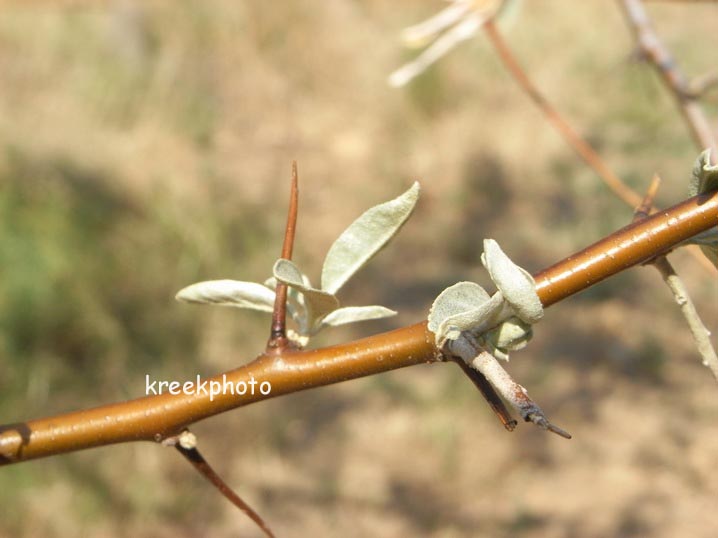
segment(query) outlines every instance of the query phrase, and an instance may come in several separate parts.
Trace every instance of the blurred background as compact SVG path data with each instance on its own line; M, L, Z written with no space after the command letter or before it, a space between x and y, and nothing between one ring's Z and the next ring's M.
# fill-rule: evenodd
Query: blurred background
M582 164L510 79L483 36L470 40L405 88L391 89L386 76L416 53L401 48L399 32L446 6L439 1L124 1L106 2L2 2L0 15L0 424L143 396L145 378L182 380L229 370L253 358L265 346L269 318L259 314L175 303L173 294L191 282L219 278L264 281L281 249L291 159L299 162L301 199L295 260L318 281L323 255L337 235L366 208L399 195L417 178L424 189L417 211L395 241L342 291L343 304L382 304L399 311L397 318L326 331L314 345L327 345L420 321L441 289L461 279L489 283L479 261L482 238L494 237L516 262L535 272L626 224L633 214ZM512 435L503 430L473 386L453 364L416 367L267 401L204 421L193 428L208 461L267 520L279 536L566 537L715 536L718 392L709 371L701 365L682 317L655 270L637 267L550 309L527 350L514 354L508 368L556 423L574 434L570 443L522 423ZM528 1L505 34L532 78L626 182L642 193L655 171L665 179L656 202L664 207L684 199L696 151L670 97L647 65L636 60L630 35L615 2ZM149 444L127 444L0 468L0 537L260 536L259 531L171 450ZM701 74L716 64L718 6L661 4L649 6L659 32L688 74ZM718 330L717 279L683 252L672 256L709 328Z

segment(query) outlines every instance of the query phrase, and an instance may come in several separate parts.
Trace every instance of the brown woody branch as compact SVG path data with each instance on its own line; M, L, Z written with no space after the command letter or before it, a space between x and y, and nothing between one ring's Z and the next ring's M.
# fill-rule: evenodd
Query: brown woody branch
M188 425L211 416L264 399L413 365L446 360L434 344L434 337L424 321L413 325L352 342L310 351L288 351L275 356L261 355L249 364L211 378L207 382L245 383L267 381L272 385L271 393L266 395L260 393L238 396L224 390L212 400L207 394L161 394L61 415L0 426L0 465L14 463L94 447L129 441L159 441L178 434ZM543 305L547 307L604 279L635 265L645 262L718 223L718 193L694 197L616 232L578 253L536 274L537 291Z

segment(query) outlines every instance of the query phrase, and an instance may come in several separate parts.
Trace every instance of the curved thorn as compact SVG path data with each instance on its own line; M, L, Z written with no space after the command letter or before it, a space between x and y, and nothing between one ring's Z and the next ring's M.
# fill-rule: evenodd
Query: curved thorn
M207 462L195 447L182 446L181 441L174 445L184 458L192 464L194 468L216 487L218 491L234 505L250 518L269 538L275 538L274 534L261 517L238 495L229 487Z

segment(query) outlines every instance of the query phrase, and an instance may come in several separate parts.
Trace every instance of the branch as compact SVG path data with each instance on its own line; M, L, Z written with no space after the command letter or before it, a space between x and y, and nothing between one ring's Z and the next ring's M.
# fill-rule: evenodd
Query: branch
M683 283L665 256L661 256L652 262L670 289L688 324L702 360L703 365L709 368L718 382L718 358L710 340L710 333L702 321Z
M651 3L674 3L678 4L695 3L718 3L718 0L647 0Z
M519 63L510 47L503 38L493 20L489 19L484 25L485 32L504 65L519 85L544 114L549 122L556 128L566 141L584 161L587 165L593 169L610 189L622 200L633 208L637 207L642 201L642 197L622 181L611 169L589 143L584 140L538 90ZM714 272L715 268L705 258L697 248L690 247L689 252L697 261L709 271Z
M708 367L718 382L718 357L710 341L710 333L702 321L682 280L677 274L666 255L661 255L647 263L656 268L671 291L687 322L704 366ZM654 176L641 205L636 210L634 214L634 222L647 218L651 208L661 180L658 174Z
M654 30L648 17L641 0L620 0L624 13L636 39L642 55L654 66L664 84L673 95L687 125L693 139L700 150L711 149L714 160L718 149L715 137L704 112L702 108L695 98L695 94L673 58L670 52L663 44Z
M694 78L689 82L687 90L690 97L697 99L714 89L718 88L718 72L713 71Z
M593 148L582 138L540 92L527 75L525 70L521 67L513 52L501 35L492 19L485 23L484 28L487 35L504 65L520 86L543 113L551 124L556 128L566 141L584 161L587 165L593 169L610 189L622 200L633 208L641 203L641 196L624 183L606 164Z
M273 397L422 363L445 361L425 321L413 325L345 344L309 351L288 351L275 356L261 355L251 363L205 380L205 393L158 394L120 403L39 419L0 426L0 465L7 464L116 443L142 440L159 442L180 432L190 424L229 410ZM536 274L537 292L542 303L546 307L630 267L644 262L718 223L718 193L693 197L643 220L629 225L579 252ZM248 386L255 386L261 381L271 384L270 393L246 390ZM228 387L245 386L245 395L235 395ZM224 388L213 395L207 394L207 387Z

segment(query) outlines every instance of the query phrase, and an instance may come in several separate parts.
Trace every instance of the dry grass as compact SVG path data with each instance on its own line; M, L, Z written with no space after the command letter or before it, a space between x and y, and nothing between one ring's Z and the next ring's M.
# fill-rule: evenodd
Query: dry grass
M386 86L386 75L408 57L396 41L399 30L440 8L438 2L238 2L216 0L204 2L10 2L0 7L0 161L3 231L0 235L0 313L9 323L0 331L0 423L142 395L145 373L176 379L220 371L252 357L264 344L268 319L172 304L172 293L191 281L219 277L262 280L279 252L291 158L299 160L301 188L297 259L314 276L331 241L362 209L399 193L416 177L425 188L419 210L399 237L346 291L347 304L385 304L401 311L397 319L360 328L364 334L419 320L442 287L461 279L487 280L477 266L482 237L493 237L525 268L540 269L629 221L632 215L568 149L506 75L483 38L467 43L403 91ZM575 435L569 443L522 425L515 434L505 434L467 380L451 365L419 367L278 399L206 421L195 428L206 456L282 536L553 537L714 536L712 508L718 491L712 460L718 446L713 430L718 404L712 376L698 363L688 331L656 273L638 268L549 310L530 348L514 356L509 368L557 423ZM642 192L656 170L665 180L657 202L667 206L683 197L695 152L674 107L647 67L630 60L631 38L612 2L529 1L507 37L540 87L632 186ZM171 452L147 444L108 448L0 469L0 536L255 536L258 532ZM714 63L716 6L652 6L661 33L690 73L701 73ZM709 327L718 328L718 287L688 256L675 255ZM338 341L361 333L337 330L318 343Z

